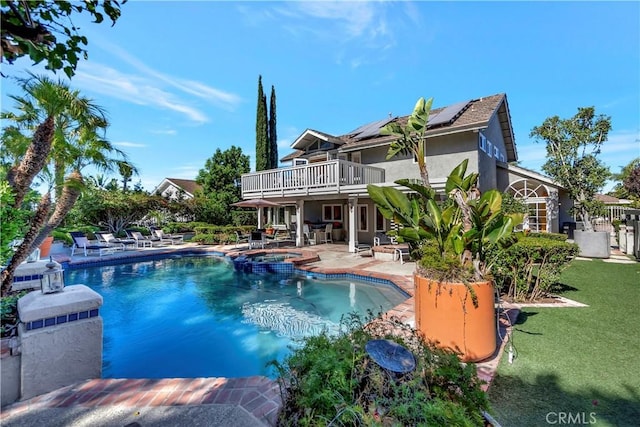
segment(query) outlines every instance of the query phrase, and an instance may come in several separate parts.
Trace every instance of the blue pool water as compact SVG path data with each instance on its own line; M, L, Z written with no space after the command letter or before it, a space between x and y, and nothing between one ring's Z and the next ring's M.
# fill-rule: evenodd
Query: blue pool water
M100 310L104 325L103 378L234 377L275 374L266 365L269 360L281 359L290 352L289 345L296 345L296 339L323 330L336 330L342 315L355 311L360 313L386 311L407 298L392 286L347 280L315 280L304 277L263 274L248 274L235 271L232 265L216 257L197 257L193 256L65 271L67 284L86 284L104 297L104 303Z

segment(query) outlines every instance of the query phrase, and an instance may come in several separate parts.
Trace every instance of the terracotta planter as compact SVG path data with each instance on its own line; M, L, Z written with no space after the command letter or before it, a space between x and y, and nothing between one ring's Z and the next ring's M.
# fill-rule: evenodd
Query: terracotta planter
M273 235L274 233L274 229L272 228L267 228L265 231L267 235Z
M51 250L51 246L53 242L53 236L48 236L39 247L40 251L40 258L48 258L50 254Z
M415 289L415 305L416 327L430 341L434 342L440 347L451 349L459 353L463 362L476 362L487 358L495 352L497 343L496 338L496 324L494 304L494 289L491 281L472 283L468 285L460 283L438 283L415 273L414 277ZM471 288L477 297L477 307L473 305Z

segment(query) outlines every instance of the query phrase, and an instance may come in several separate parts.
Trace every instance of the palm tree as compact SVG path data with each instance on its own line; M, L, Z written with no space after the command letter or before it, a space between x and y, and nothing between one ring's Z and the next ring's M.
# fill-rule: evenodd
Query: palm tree
M14 192L14 206L19 207L36 176L50 183L47 192L42 199L23 242L2 274L2 295L10 289L15 269L46 237L64 218L79 197L83 186L82 169L90 165L100 170L114 171L119 162L126 161L125 153L117 149L102 136L109 125L104 110L62 81L55 82L47 77L30 74L30 78L17 80L25 92L25 96L10 96L16 103L16 112L3 112L1 117L14 123L3 131L2 141L6 144L2 153L5 164L12 159L6 177ZM25 150L22 132L33 133L30 145ZM50 212L50 192L53 187L56 195L54 212Z

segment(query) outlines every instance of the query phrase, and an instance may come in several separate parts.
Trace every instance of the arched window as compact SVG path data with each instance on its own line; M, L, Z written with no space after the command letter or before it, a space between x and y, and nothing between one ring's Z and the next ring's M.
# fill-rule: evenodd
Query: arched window
M545 232L549 231L547 204L549 197L549 190L545 185L526 179L522 179L512 183L506 191L516 198L523 200L528 205L528 214L519 229L528 229L535 232Z

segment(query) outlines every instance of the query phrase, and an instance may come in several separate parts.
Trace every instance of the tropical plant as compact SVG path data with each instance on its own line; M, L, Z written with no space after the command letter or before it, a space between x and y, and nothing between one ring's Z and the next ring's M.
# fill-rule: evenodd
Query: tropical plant
M412 113L408 118L406 123L403 127L397 122L392 122L384 126L380 131L381 135L392 135L398 138L390 144L386 158L388 160L398 155L411 155L416 159L422 182L425 187L430 188L428 169L426 165L426 133L431 107L433 102L433 98L426 99L420 98L415 105Z
M466 159L452 170L447 179L445 189L448 199L446 203L439 203L436 198L436 192L431 188L407 179L399 180L395 182L412 190L413 194L406 194L393 187L381 187L369 184L367 188L369 195L384 217L394 221L402 226L398 232L398 239L409 243L413 250L419 250L424 247L424 241L433 242L437 257L429 256L424 258L419 266L425 275L444 281L453 281L482 280L490 270L491 264L486 252L494 245L508 245L514 228L522 221L523 215L518 213L505 214L502 209L502 194L496 190L490 190L480 195L476 186L478 178L477 172L466 175L468 160ZM450 263L452 254L456 258Z
M104 111L90 100L60 81L55 82L47 77L31 75L28 79L18 79L26 96L10 96L16 103L16 112L2 112L2 118L13 122L3 132L3 166L6 170L7 180L12 189L14 198L13 207L20 207L36 176L48 183L48 189L41 199L30 222L22 243L17 249L6 269L2 271L2 293L10 288L15 268L60 224L77 200L84 185L84 178L80 170L89 165L106 170L113 170L118 161L126 160L124 153L114 147L100 135L108 125ZM52 210L50 192L52 188L56 191L55 206ZM25 145L27 137L23 132L33 135L29 144Z
M577 214L584 225L585 231L593 231L591 219L604 214L604 205L594 197L604 186L610 175L609 170L598 157L611 129L611 118L604 115L596 116L594 107L581 107L573 117L566 119L561 119L557 116L549 117L539 126L534 127L530 135L537 141L542 141L546 142L547 160L541 168L565 189L575 204L570 213Z

